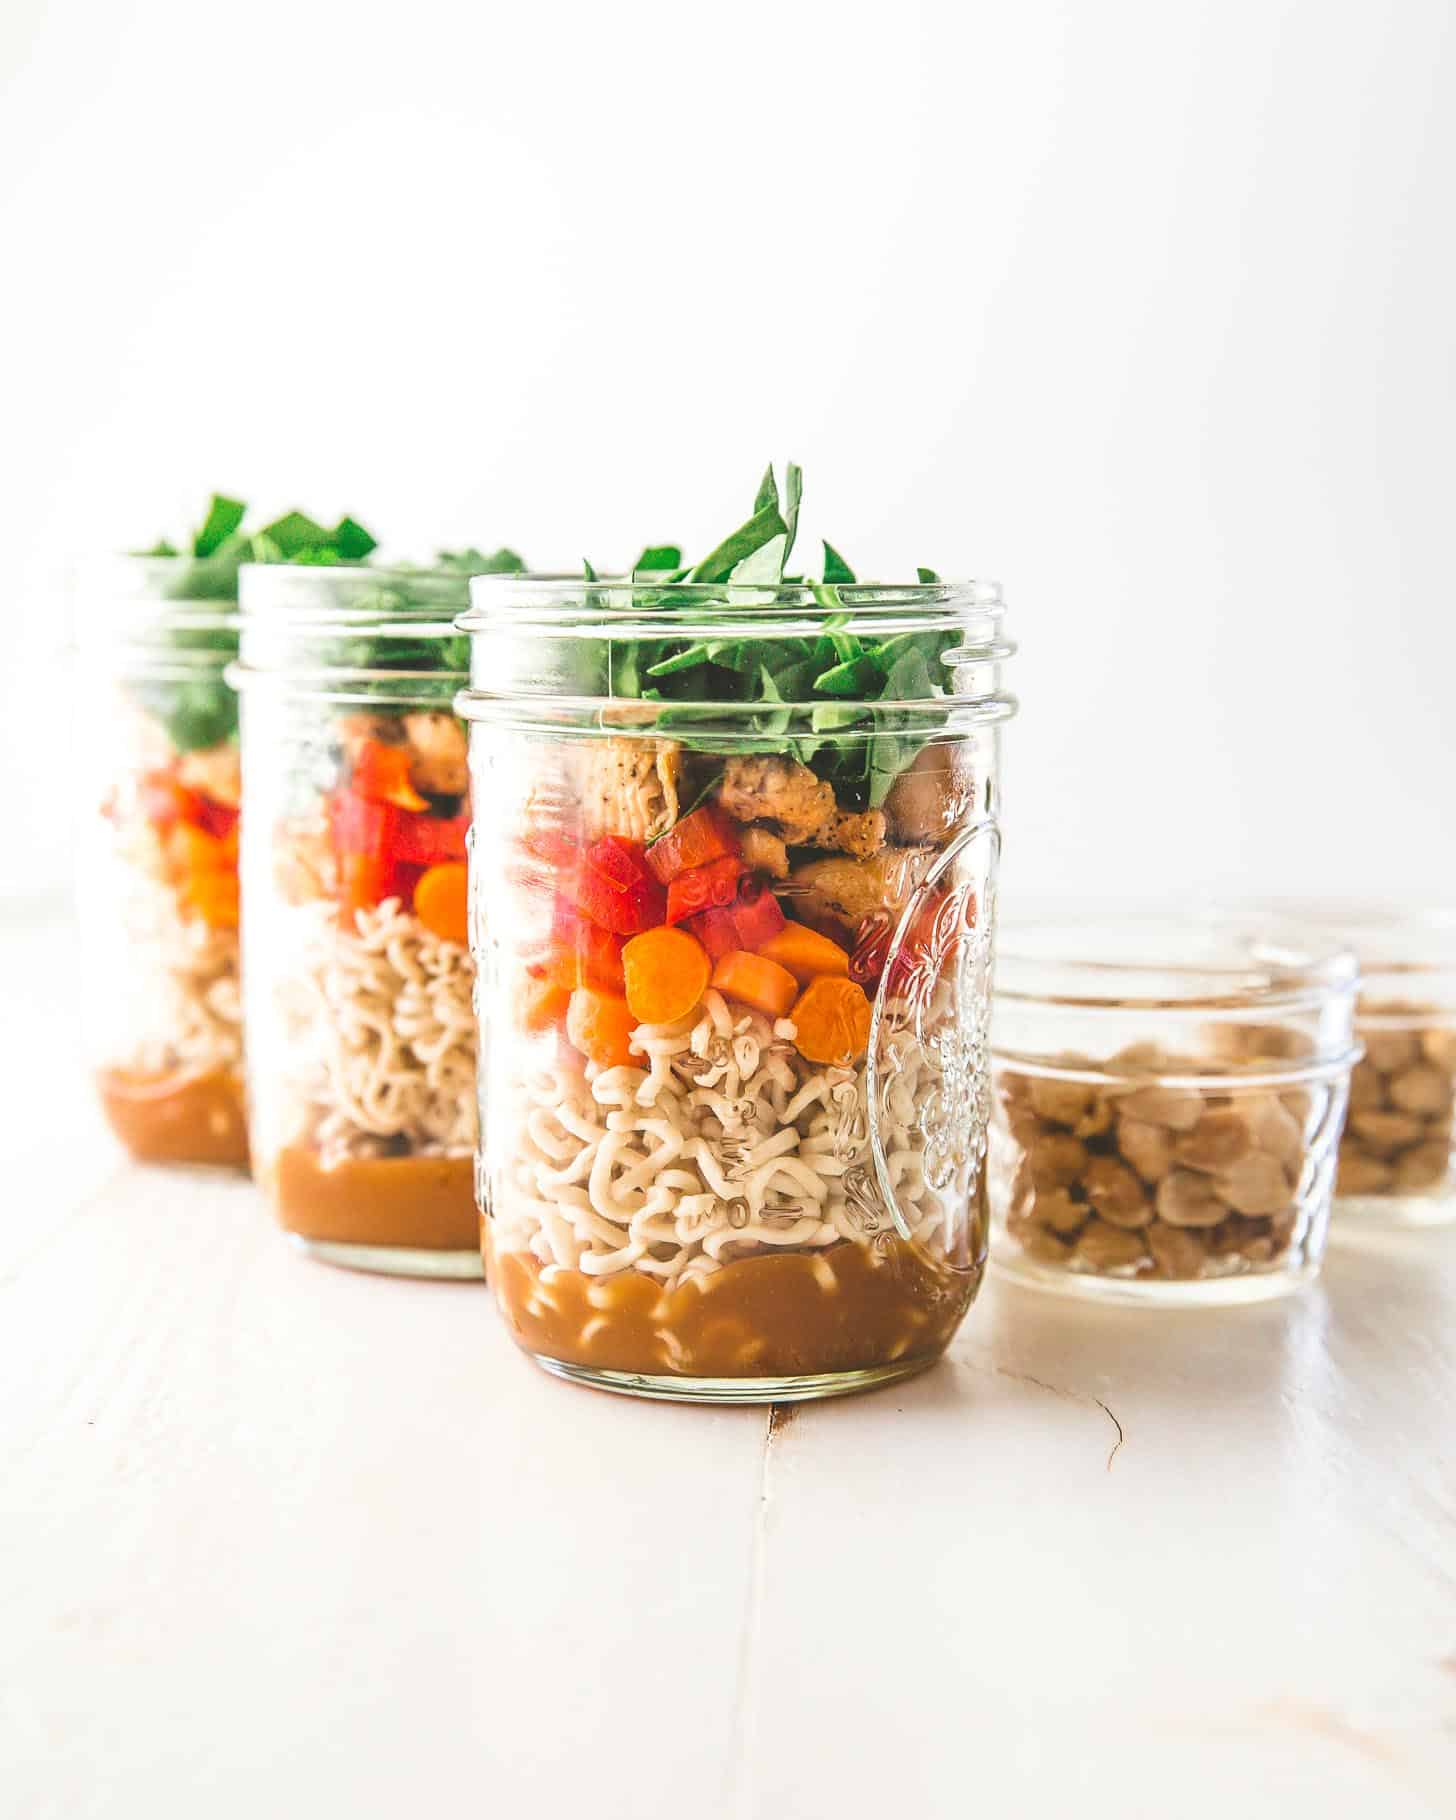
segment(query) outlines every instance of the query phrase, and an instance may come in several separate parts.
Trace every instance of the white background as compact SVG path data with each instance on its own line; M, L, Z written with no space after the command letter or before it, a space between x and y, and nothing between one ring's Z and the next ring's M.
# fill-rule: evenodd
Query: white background
M7 594L0 697L7 892L57 889L68 868L55 753L66 737L62 580L71 559L185 527L214 486L273 508L352 509L406 554L454 540L512 541L539 565L624 559L649 538L708 542L742 516L770 455L806 465L809 516L864 572L907 573L913 564L1000 578L1013 605L1023 714L1008 732L1008 869L1015 887L1040 892L1355 891L1410 895L1452 891L1450 698L1456 669L1455 354L1456 22L1440 0L1150 0L662 3L363 6L268 0L229 10L185 0L3 0L0 24L0 529Z

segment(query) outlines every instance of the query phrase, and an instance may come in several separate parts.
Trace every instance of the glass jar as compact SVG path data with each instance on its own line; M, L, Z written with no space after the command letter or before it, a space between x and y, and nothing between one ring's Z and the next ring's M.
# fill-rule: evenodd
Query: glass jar
M466 849L470 807L465 731L451 707L465 676L465 642L451 627L466 602L466 578L459 571L249 566L243 569L241 686L245 785L250 805L243 843L250 1125L255 1170L283 1228L302 1249L333 1263L409 1275L480 1276L472 1161L476 1135L473 976L466 931Z
M1403 910L1387 906L1335 904L1299 907L1299 918L1352 945L1361 969L1355 1028L1365 1054L1354 1070L1336 1181L1336 1233L1345 1219L1391 1224L1434 1225L1456 1220L1456 1138L1453 1134L1453 1100L1456 1096L1456 911L1434 908Z
M100 566L84 577L79 619L89 682L87 762L94 770L79 851L78 906L87 971L88 1044L105 1116L124 1145L140 1161L248 1166L243 1096L237 852L241 793L237 737L237 701L223 673L238 647L235 574L187 557L123 557Z
M760 1401L825 1396L882 1383L928 1366L945 1349L981 1282L986 1247L986 1029L997 851L999 725L1016 706L1000 689L1000 596L992 586L704 586L526 577L472 583L472 686L459 703L470 724L475 805L472 936L480 975L483 1234L489 1279L516 1343L550 1371L604 1388L685 1400ZM845 695L794 700L807 672L829 664Z
M1326 1241L1338 1137L1358 1049L1351 1040L1356 966L1349 952L1268 920L1094 916L1009 926L1001 942L996 978L991 1161L995 1263L1016 1278L1089 1296L1140 1303L1252 1301L1294 1289L1317 1273Z

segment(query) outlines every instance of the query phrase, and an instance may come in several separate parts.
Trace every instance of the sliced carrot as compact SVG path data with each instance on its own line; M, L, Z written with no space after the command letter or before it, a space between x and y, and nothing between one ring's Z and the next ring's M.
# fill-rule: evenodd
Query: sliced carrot
M871 1018L870 1002L861 986L849 978L822 976L814 980L797 999L789 1014L796 1027L795 1045L808 1060L827 1065L846 1066L864 1054L868 1043Z
M841 946L828 937L804 925L790 921L780 930L758 946L757 952L787 969L803 987L822 976L848 977L849 956Z
M644 1023L668 1023L687 1016L699 1004L713 969L704 945L685 929L663 926L632 937L622 951L626 1000L637 1019Z
M784 1016L794 1001L798 987L793 975L775 961L745 950L736 950L722 956L713 969L710 983L724 995L749 1005L771 1018Z
M528 979L518 1001L518 1017L521 1028L530 1033L539 1033L559 1025L567 1014L573 991L550 977Z
M227 870L194 872L181 889L182 901L190 908L212 929L236 929L239 925L239 884L236 872Z
M630 1048L628 1040L638 1021L624 998L579 987L571 994L567 1015L567 1035L574 1047L600 1066L605 1068L640 1063Z
M465 862L451 861L429 867L418 880L414 892L414 912L428 930L440 939L468 946L468 874Z

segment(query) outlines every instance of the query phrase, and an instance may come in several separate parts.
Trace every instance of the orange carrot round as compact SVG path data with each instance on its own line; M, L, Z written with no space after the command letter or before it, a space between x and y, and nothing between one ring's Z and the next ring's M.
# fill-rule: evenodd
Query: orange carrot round
M630 1050L629 1039L638 1021L624 998L580 987L571 994L567 1015L567 1036L573 1046L604 1069L622 1065L640 1065L641 1059Z
M678 927L662 926L630 938L622 951L626 1001L640 1023L666 1023L685 1017L696 1008L709 982L712 967L704 946L690 933Z
M794 1001L798 987L793 975L776 962L745 950L733 950L720 958L712 972L711 985L726 996L749 1005L771 1019L786 1015Z
M867 1049L872 1007L861 986L845 977L822 976L814 980L798 998L789 1014L796 1027L795 1045L808 1060L827 1065L845 1066L859 1058Z
M758 946L757 952L787 969L803 987L815 979L824 975L848 977L849 956L839 944L807 926L789 920L784 927Z
M441 939L464 946L468 944L468 915L467 866L464 862L450 861L431 866L423 874L414 888L414 913L429 931Z

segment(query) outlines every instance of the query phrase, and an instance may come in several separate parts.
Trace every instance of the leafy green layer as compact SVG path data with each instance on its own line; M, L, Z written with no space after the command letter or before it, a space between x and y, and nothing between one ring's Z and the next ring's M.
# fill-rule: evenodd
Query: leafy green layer
M164 540L137 555L149 558L186 558L161 589L163 599L225 608L237 603L239 570L244 563L354 564L365 562L377 546L373 535L347 515L331 530L300 511L290 511L255 533L244 532L245 502L214 494L202 523L183 550ZM220 674L222 666L238 653L238 629L229 625L170 625L162 628L160 647L177 653L179 664L197 661L200 673L184 680L141 679L131 686L135 698L162 722L174 747L181 752L207 748L233 736L237 727L237 698Z
M692 749L713 750L722 747L703 727L702 703L758 704L757 711L734 718L751 749L786 753L830 783L842 807L877 807L926 739L926 714L894 709L893 705L946 695L944 654L962 641L955 631L933 630L873 639L853 631L854 613L837 592L857 577L837 548L825 541L820 581L786 573L794 545L802 494L802 471L789 463L782 496L771 466L760 484L751 516L695 565L684 566L678 546L650 546L633 566L634 607L645 614L670 604L691 616L668 592L657 596L642 584L683 582L724 588L719 605L729 605L731 585L777 586L786 582L806 585L827 615L815 637L729 640L675 634L659 640L607 641L604 676L596 680L611 697L635 697L661 704L657 724ZM933 570L917 570L921 584L940 580ZM598 579L588 563L587 580Z

